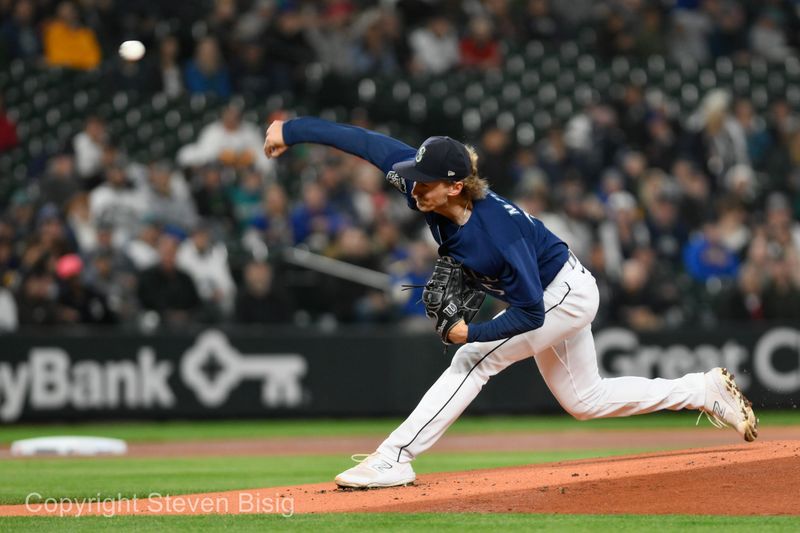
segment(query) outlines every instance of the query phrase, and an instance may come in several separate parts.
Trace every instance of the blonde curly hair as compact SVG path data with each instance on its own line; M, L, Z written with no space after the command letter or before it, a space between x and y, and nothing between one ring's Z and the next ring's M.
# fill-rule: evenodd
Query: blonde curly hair
M479 200L483 199L487 196L489 189L489 184L488 180L481 178L478 174L478 155L476 151L472 146L466 145L466 148L469 154L471 163L471 174L462 180L463 186L461 195L471 200Z

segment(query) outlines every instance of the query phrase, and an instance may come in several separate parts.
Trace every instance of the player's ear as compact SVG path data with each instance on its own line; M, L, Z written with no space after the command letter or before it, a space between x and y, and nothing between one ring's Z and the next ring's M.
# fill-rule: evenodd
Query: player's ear
M450 189L448 193L448 196L456 196L460 195L462 190L463 190L464 184L462 181L455 181L457 182L452 182L450 185Z

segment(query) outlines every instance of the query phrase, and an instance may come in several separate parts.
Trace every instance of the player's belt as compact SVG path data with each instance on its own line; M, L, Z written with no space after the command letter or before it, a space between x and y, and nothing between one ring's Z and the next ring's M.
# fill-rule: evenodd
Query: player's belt
M578 263L577 257L574 254L571 250L568 250L568 256L567 263L574 269Z
M573 269L578 268L576 267L580 265L580 263L577 258L571 250L568 250L568 257L567 264L569 264ZM585 270L581 265L582 271L586 272L585 271Z

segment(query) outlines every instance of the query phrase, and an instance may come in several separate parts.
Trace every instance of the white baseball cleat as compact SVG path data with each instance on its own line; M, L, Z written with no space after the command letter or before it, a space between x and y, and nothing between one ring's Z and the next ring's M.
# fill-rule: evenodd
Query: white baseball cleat
M713 425L719 428L733 426L746 441L751 442L757 438L758 420L753 411L751 402L746 398L734 381L734 376L725 368L715 368L705 373L706 389L705 405L701 410Z
M337 486L345 488L382 488L408 485L413 483L417 477L409 463L399 463L380 455L377 451L369 455L353 455L352 459L361 463L337 475L335 479Z

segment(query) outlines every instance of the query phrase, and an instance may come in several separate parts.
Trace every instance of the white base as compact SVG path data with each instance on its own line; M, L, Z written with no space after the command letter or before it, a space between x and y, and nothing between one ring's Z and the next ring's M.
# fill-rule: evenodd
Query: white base
M15 456L56 455L62 456L75 455L85 456L98 455L124 455L127 451L127 445L124 440L99 437L69 436L52 436L20 440L13 442L11 446L11 454Z

